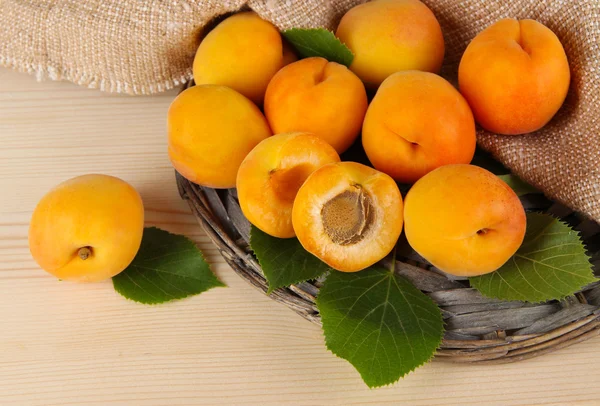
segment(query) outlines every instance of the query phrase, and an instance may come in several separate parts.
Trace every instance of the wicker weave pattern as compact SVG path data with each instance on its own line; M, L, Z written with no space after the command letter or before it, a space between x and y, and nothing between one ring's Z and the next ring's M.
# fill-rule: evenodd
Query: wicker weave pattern
M555 301L533 305L517 302L503 302L482 297L464 281L452 280L441 274L405 244L400 244L395 272L407 278L436 301L443 311L446 324L446 335L441 348L437 353L437 359L460 362L498 363L513 362L541 355L587 339L600 334L600 283L594 283L575 295L560 302ZM227 262L242 278L265 294L268 286L261 269L249 246L250 225L244 217L238 204L235 189L218 191L193 184L177 174L177 182L181 196L187 200L195 216ZM522 201L528 209L543 210L561 217L579 230L584 237L589 250L596 252L591 259L596 265L600 264L600 225L575 214L561 205L554 204L539 195L533 195ZM321 281L317 280L279 289L271 293L270 298L284 304L311 322L321 325L315 301Z

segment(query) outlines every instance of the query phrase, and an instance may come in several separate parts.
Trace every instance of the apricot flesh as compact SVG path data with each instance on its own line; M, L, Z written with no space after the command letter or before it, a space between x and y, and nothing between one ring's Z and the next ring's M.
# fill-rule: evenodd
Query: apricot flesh
M258 143L271 135L269 126L261 112L250 100L237 92L224 86L210 85L201 85L189 88L178 95L169 108L167 124L168 130L168 149L170 159L175 169L184 177L197 184L214 188L231 188L235 186L238 168L245 157Z
M63 280L83 282L96 282L111 278L125 269L135 257L140 246L144 227L144 210L141 198L133 187L121 179L105 175L94 174L76 177L61 183L45 195L36 206L31 219L29 231L29 247L34 260L46 271Z
M476 120L484 129L498 134L513 135L529 133L538 130L549 122L563 104L569 88L570 76L568 61L562 45L556 35L548 28L534 20L503 19L490 26L477 35L468 46L460 62L459 69L459 89L470 104Z
M413 249L439 269L450 274L461 276L474 276L496 271L519 249L525 235L526 223L525 212L517 196L510 187L494 174L480 167L469 165L447 165L430 172L413 185L406 196L404 209L405 231L406 238Z
M292 209L294 200L299 189L310 174L323 165L340 161L338 154L331 146L321 139L311 134L305 133L290 133L275 135L266 139L257 145L248 155L240 166L237 178L237 189L240 206L246 218L254 225L266 233L278 238L288 238L296 236L292 225Z
M311 57L294 62L283 68L275 75L269 84L266 92L264 107L266 117L274 133L301 132L309 132L323 139L336 149L338 153L344 152L358 137L368 102L365 88L360 79L343 65L318 57Z
M416 71L406 71L393 74L382 83L369 107L363 124L362 141L365 152L375 168L386 173L402 183L413 183L427 173L438 167L449 164L468 163L472 160L476 145L475 121L468 104L458 91L444 79L432 73Z
M435 16L429 8L418 0L376 0L353 7L343 16L337 29L336 36L354 52L354 58L350 68L369 88L376 88L389 76L395 72L407 70L419 70L437 73L441 69L444 53L444 41L441 28Z
M280 33L274 25L262 19L256 14L252 12L243 12L232 15L219 24L204 37L197 51L193 65L193 74L196 84L213 84L227 86L239 92L257 104L261 104L268 84L274 74L294 57L289 48L284 49Z
M402 197L396 184L391 177L370 167L352 162L341 162L324 165L311 174L297 193L292 212L292 221L297 237L304 248L334 269L345 272L356 272L368 267L385 257L394 247L402 230L403 220L403 208Z

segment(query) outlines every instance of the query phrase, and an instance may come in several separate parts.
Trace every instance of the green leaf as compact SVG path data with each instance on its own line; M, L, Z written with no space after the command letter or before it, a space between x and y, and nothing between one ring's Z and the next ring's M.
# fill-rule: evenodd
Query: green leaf
M527 230L523 244L511 259L498 270L481 276L469 278L471 286L477 289L485 296L510 301L515 300L531 302L541 302L556 299L561 299L576 292L586 285L596 280L593 275L591 264L577 232L564 223L549 215L536 213L527 213Z
M353 60L354 56L350 49L337 38L332 32L322 28L304 29L292 28L283 32L284 37L293 45L302 58L318 56L331 61L339 63L349 67Z
M515 175L511 174L504 175L498 175L499 178L509 185L518 196L534 193L541 193L541 192L529 184L525 182Z
M125 270L113 278L113 284L116 291L126 298L145 304L155 304L182 298L201 293L214 287L226 286L217 279L210 269L202 254L193 242L184 236L172 234L156 227L145 228L140 249L133 261Z
M278 288L316 278L326 272L331 270L330 267L305 250L296 238L283 239L273 237L252 226L251 233L250 245L256 256L269 284L268 294Z
M444 331L441 311L429 297L414 287L410 282L382 267L374 266L356 273L332 272L325 281L317 298L317 304L322 320L325 338L328 349L338 356L347 360L357 369L365 383L370 387L378 387L396 382L399 378L430 360L441 343Z

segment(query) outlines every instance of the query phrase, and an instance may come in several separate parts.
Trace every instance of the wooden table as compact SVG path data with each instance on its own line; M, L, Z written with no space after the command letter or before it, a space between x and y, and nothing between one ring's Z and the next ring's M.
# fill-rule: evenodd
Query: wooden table
M49 405L112 404L149 405L182 404L332 404L483 405L577 404L600 405L600 342L599 338L538 358L514 364L491 367L434 362L417 370L390 387L369 391L351 365L327 352L320 329L246 284L222 260L179 197L166 151L165 116L175 91L148 98L107 94L66 83L36 82L32 77L0 68L0 405ZM206 254L217 274L230 288L215 289L198 296L158 306L147 306L128 301L114 292L111 283L79 284L58 281L38 268L28 253L27 232L30 215L40 197L60 181L85 173L104 173L118 176L133 184L141 193L146 207L147 224L192 237Z

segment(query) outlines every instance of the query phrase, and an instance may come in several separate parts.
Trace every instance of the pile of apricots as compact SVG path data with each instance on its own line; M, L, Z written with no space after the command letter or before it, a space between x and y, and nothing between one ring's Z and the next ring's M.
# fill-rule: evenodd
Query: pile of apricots
M525 211L514 191L494 174L470 164L476 149L476 124L495 134L516 135L533 132L546 124L561 107L569 88L570 72L564 49L553 31L533 20L501 19L478 34L466 48L458 69L458 90L438 74L444 58L444 37L434 13L419 0L376 0L353 7L342 18L335 34L355 55L350 68L317 56L298 60L275 27L252 12L238 13L224 20L205 36L194 59L193 73L196 86L183 91L172 104L168 113L169 154L174 167L191 182L214 188L237 188L241 210L252 224L273 237L298 239L305 249L335 269L347 272L359 271L379 261L392 251L403 229L409 244L434 266L452 275L471 276L491 272L502 266L522 244L526 227ZM359 138L372 167L353 162L341 162L340 157ZM397 182L413 185L403 201Z
M227 17L204 37L192 62L195 85L180 93L168 110L168 150L171 163L182 176L200 185L215 188L237 188L240 206L247 219L259 229L277 238L297 238L305 249L332 267L345 272L359 271L379 261L392 251L403 230L411 247L440 270L459 276L479 275L499 269L515 252L524 240L526 215L517 195L496 175L470 164L476 149L476 124L495 134L518 135L537 131L555 115L566 97L570 80L568 61L560 41L551 30L534 20L501 19L478 34L465 49L458 70L458 90L438 74L444 59L444 36L434 13L419 0L376 0L353 7L342 18L335 34L355 55L350 68L317 56L299 60L275 26L249 11ZM31 251L40 265L61 278L95 280L111 276L128 266L140 244L144 213L139 196L115 178L95 177L63 184L43 199L33 216L30 231ZM105 193L107 202L94 213L99 218L119 218L95 231L78 228L79 220L66 218L60 228L77 239L66 242L47 218L65 215L61 198L84 199L85 193ZM91 244L90 233L114 232L126 240L115 238L113 250L124 255L110 255L86 275L85 262L90 255L104 255ZM341 161L340 154L360 141L372 166ZM404 200L397 183L412 184Z

